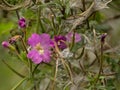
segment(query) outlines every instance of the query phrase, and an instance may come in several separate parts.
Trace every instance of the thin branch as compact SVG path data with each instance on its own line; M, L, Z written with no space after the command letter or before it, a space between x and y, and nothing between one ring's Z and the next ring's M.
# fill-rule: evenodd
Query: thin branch
M109 0L108 2L104 3L103 2L101 8L98 4L97 6L97 1L93 1L89 8L78 16L80 17L78 18L73 22L71 23L73 23L71 28L70 31L74 30L77 26L83 24L83 22L89 18L93 13L93 12L106 8L108 3L109 3L113 0ZM101 5L100 2L99 4Z
M94 8L94 1L89 8L87 10L80 14L78 19L74 21L72 27L70 31L74 30L77 26L83 23L83 21L84 21L95 11Z
M7 5L8 6L4 5L0 5L0 8L4 10L10 11L14 10L18 10L19 9L27 6L30 5L31 0L25 0L24 2L18 5L15 5L10 7Z
M2 0L2 1L5 5L10 7L15 6L10 4L5 0Z
M2 61L9 69L22 78L26 77L22 75L11 67L10 65L5 62L5 60L2 60Z
M54 80L52 86L52 90L54 90L56 80L57 76L58 70L59 59L57 59L56 62L55 72L54 76Z

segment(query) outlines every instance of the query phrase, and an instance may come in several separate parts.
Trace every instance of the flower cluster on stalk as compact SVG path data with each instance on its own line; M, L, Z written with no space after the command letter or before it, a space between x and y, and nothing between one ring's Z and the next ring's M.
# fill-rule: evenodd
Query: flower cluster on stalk
M52 54L51 49L52 48L56 47L55 46L55 42L56 43L58 47L62 50L66 48L67 48L66 42L71 42L73 35L73 33L67 33L69 34L65 36L59 35L54 37L54 39L51 39L49 34L43 33L44 34L39 34L33 33L35 34L32 34L30 38L28 40L28 44L30 45L31 49L28 53L27 57L32 60L35 64L39 64L39 63L43 62L47 63L50 62L51 52ZM79 42L81 39L80 35L76 33L75 34L75 42Z
M33 63L38 64L43 63L41 62L48 63L49 63L51 59L52 51L52 49L56 48L55 47L55 43L60 50L61 51L67 52L66 51L66 50L69 51L68 49L69 49L68 45L70 42L71 44L74 38L74 42L76 43L80 41L81 40L81 36L77 33L69 32L71 33L69 33L66 35L57 35L55 36L51 39L50 35L46 33L39 34L35 33L34 33L28 38L28 42L27 42L30 48L28 51L27 56L30 60L32 60ZM10 48L14 46L10 45L12 44L9 44L14 42L16 41L16 38L22 38L21 36L17 35L13 37L10 40L10 43L8 42L6 41L2 42L2 46L6 48ZM26 20L23 18L21 18L18 23L20 25L18 26L22 28L26 27Z

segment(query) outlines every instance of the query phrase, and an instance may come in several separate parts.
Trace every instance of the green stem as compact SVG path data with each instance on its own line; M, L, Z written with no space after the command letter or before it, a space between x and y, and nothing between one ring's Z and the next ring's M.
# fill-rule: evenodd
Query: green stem
M26 77L22 75L11 67L10 65L5 62L5 60L2 60L2 61L9 69L22 78Z
M52 15L52 24L54 32L54 35L56 35L56 26L54 21L54 17Z
M98 75L95 81L95 85L98 81L100 76L101 76L103 64L103 44L105 43L101 42L101 56L100 63L100 67Z
M15 90L27 79L25 78L21 80L18 84L14 86L11 90Z
M34 74L40 64L37 64L34 69L32 73L34 77Z
M40 18L40 24L42 31L42 33L45 33L45 30L42 22Z
M17 51L17 49L15 52L18 57L22 62L26 63L24 60Z
M27 47L23 39L21 37L21 41L24 48L26 52L27 54L28 52Z
M16 10L16 14L19 21L20 17L18 10Z
M24 42L27 43L27 30L25 29L23 29L24 37Z
M83 47L81 54L75 59L79 59L84 55L85 49L85 47Z
M85 7L86 3L85 5L85 0L82 0L83 10L84 12L86 9L86 5ZM88 18L86 21L88 29L89 28L90 28L89 22Z
M70 75L70 79L72 83L73 84L74 84L73 79L72 75L73 77L73 75L71 70L69 66L62 57L61 61L64 67L68 73L69 77Z
M51 7L49 7L49 8L56 19L56 17L55 12L53 11Z
M61 29L59 25L57 35L59 35L61 31Z
M82 2L83 7L83 11L87 10L86 9L85 4L85 0L81 0Z
M29 68L30 72L30 76L33 80L32 68L32 63L30 59L29 60Z
M52 86L52 90L54 90L56 80L58 72L58 66L59 62L60 61L56 60L56 65L55 69L54 80Z
M41 26L42 32L43 34L45 31L44 27L40 18L41 11L40 7L38 7L38 11L37 22L37 26L36 33L40 33L39 28L39 24Z
M84 74L86 74L86 70L85 69L82 65L80 61L79 60L79 65Z
M75 30L73 33L72 42L70 48L70 52L73 48L75 43Z
M37 24L36 33L39 33L39 29L40 17L40 11L38 6L38 10L37 19Z

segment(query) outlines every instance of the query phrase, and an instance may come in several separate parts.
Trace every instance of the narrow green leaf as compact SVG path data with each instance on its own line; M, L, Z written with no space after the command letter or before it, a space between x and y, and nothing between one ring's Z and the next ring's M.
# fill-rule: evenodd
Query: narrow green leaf
M25 78L21 80L18 84L14 86L11 90L15 90L28 78Z

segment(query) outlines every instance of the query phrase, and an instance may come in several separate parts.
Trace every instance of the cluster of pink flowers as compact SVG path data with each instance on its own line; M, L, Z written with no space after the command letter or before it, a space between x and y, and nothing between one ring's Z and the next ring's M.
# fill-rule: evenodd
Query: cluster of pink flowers
M28 40L28 44L30 45L31 49L28 54L27 57L31 59L35 64L39 64L39 63L43 62L47 63L50 62L51 52L51 48L54 48L54 42L56 43L58 47L62 50L68 47L67 46L65 43L66 42L70 42L72 41L73 33L69 33L65 36L59 35L60 36L55 36L53 40L51 39L50 38L49 34L44 33L42 34L32 34L32 35ZM75 33L75 42L79 42L81 40L81 36L79 34Z
M30 50L28 52L27 57L33 61L31 62L35 62L33 63L38 64L42 62L47 63L51 62L50 61L51 56L52 52L52 48L55 48L55 42L56 44L60 50L65 50L63 49L67 48L67 43L72 43L73 39L73 35L75 40L73 41L76 43L80 41L81 41L81 36L77 33L69 32L68 34L64 36L62 35L54 36L53 40L52 38L51 40L50 35L45 33L41 34L37 34L35 33L31 35L32 36L28 38L28 45L30 46ZM18 22L19 27L21 28L25 28L26 26L26 20L23 18L21 18ZM10 45L9 42L5 41L3 43L2 41L2 46L6 48L9 48Z

